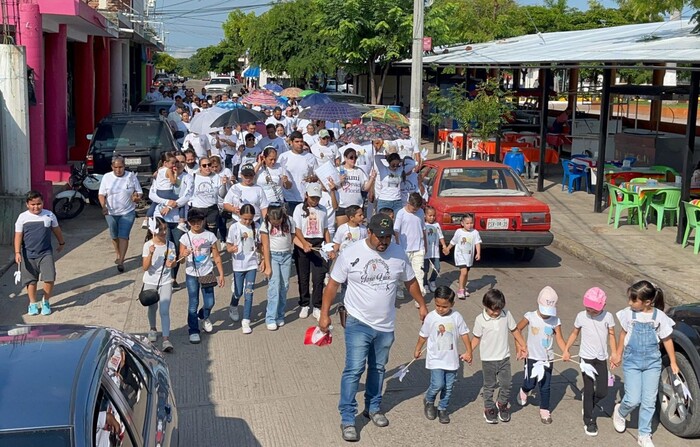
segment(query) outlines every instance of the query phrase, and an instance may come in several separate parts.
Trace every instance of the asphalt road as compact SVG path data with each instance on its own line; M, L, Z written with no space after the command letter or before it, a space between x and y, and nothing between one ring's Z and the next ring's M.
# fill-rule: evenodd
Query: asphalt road
M201 345L190 345L187 340L186 319L187 298L185 289L176 291L171 308L173 353L167 356L174 380L183 446L342 446L337 409L340 376L344 362L343 332L335 318L334 344L324 348L303 346L303 331L315 321L297 319L297 281L292 277L286 325L274 333L264 327L265 284L259 275L254 298L253 334L242 335L239 324L230 322L227 310L230 294L230 276L224 289L216 290L217 302L213 313L214 333L203 335ZM581 383L578 364L556 362L552 388L553 424L545 427L539 420L536 393L524 409L513 403L513 419L509 424L487 425L482 416L480 361L476 355L473 365L461 367L450 407L452 423L446 426L423 417L422 396L430 380L422 360L415 362L403 382L393 379L387 381L383 408L391 422L388 428L376 428L358 416L362 446L454 445L467 443L478 446L509 444L521 446L636 445L636 421L622 436L613 430L609 415L622 387L619 379L603 404L605 412L599 414L600 435L595 439L584 435L581 417ZM134 226L125 274L117 274L105 225L96 207L89 207L78 220L62 222L68 250L58 259L58 280L52 306L55 312L49 317L27 317L25 295L17 296L11 272L2 277L0 287L4 300L0 323L39 322L98 324L144 334L148 329L145 309L135 300L141 286L140 257L142 231ZM576 314L582 309L581 297L590 286L601 286L608 294L608 310L615 312L625 306L625 284L560 251L541 249L531 263L512 261L510 251L487 250L471 272L471 298L455 304L470 326L481 309L480 299L489 287L497 287L505 293L510 311L519 319L525 311L535 310L537 293L545 285L553 286L560 296L559 310L566 339ZM397 331L388 366L389 375L411 359L420 325L416 309L410 301L397 302ZM654 437L657 446L700 446L700 440L680 440L660 426ZM439 284L454 284L459 273L445 262ZM512 361L514 390L523 377L520 362Z

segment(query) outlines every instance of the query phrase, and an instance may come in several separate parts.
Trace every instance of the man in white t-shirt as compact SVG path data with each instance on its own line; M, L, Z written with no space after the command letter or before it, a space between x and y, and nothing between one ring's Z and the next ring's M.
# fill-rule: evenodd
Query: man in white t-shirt
M340 156L336 144L331 143L329 131L323 128L319 133L319 141L310 148L311 153L315 156L319 165L331 160L331 162L337 167Z
M266 125L271 124L275 126L278 124L282 124L285 128L286 132L288 125L287 118L282 115L282 109L279 107L275 107L273 111L273 115L267 118L265 122Z
M278 156L278 163L288 171L292 185L291 188L282 190L285 202L288 208L288 214L291 215L296 207L304 200L304 192L306 188L306 183L305 178L314 172L316 165L316 160L314 156L308 153L304 152L303 138L300 132L296 131L290 135L291 146L291 150L284 153Z
M267 136L262 138L258 143L258 147L262 149L269 146L273 146L277 151L278 156L285 152L289 151L289 147L283 138L279 137L276 133L276 129L274 124L267 124L266 127Z
M418 282L403 249L392 241L394 226L393 221L386 215L379 214L372 217L368 229L368 237L349 246L340 253L333 268L329 282L324 291L318 328L327 333L331 323L329 313L340 284L346 283L345 306L347 310L347 319L345 323L346 362L341 381L339 409L341 416L342 437L346 441L355 441L359 439L355 425L357 402L355 398L361 377L367 364L367 376L365 388L365 401L368 405L362 414L380 428L387 426L390 422L380 410L385 367L394 337L395 307L396 293L399 283L403 283L419 307L420 321L426 317L427 310Z
M304 140L311 148L319 142L319 137L316 133L315 127L313 123L308 123L305 129L305 133L303 135Z
M416 162L416 166L420 166L421 162L420 149L418 144L414 138L410 134L410 126L402 126L400 131L404 134L402 139L395 140L398 150L398 152L402 159L409 157L413 158Z
M262 138L262 135L256 131L256 125L253 121L247 125L247 130L242 133L243 141L244 141L246 135L249 134L253 134L255 137L255 144L258 144Z

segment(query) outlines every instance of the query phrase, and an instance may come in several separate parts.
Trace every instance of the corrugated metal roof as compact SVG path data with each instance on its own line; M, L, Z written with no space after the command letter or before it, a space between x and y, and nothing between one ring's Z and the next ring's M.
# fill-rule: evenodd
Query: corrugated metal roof
M525 35L501 40L475 44L465 44L444 48L435 48L435 55L423 56L424 65L440 65L501 66L525 64L541 65L548 64L569 64L573 66L583 66L598 62L608 62L616 66L629 66L640 62L647 63L675 62L680 63L700 63L700 35L691 33L695 25L686 20L627 25L595 29ZM399 63L402 65L411 63L409 59Z

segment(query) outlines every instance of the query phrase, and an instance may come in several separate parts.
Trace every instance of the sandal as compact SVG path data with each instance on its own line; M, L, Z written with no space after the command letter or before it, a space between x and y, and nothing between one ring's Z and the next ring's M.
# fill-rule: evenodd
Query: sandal
M124 265L121 263L117 265L117 270L121 273L125 272L124 271Z

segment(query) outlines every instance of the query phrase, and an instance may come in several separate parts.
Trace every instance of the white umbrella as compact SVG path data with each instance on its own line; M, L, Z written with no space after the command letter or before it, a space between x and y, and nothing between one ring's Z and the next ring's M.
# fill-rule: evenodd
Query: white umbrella
M220 116L227 112L228 110L216 107L213 107L196 114L192 119L190 123L190 132L195 133L200 135L215 132L219 129L210 125Z

